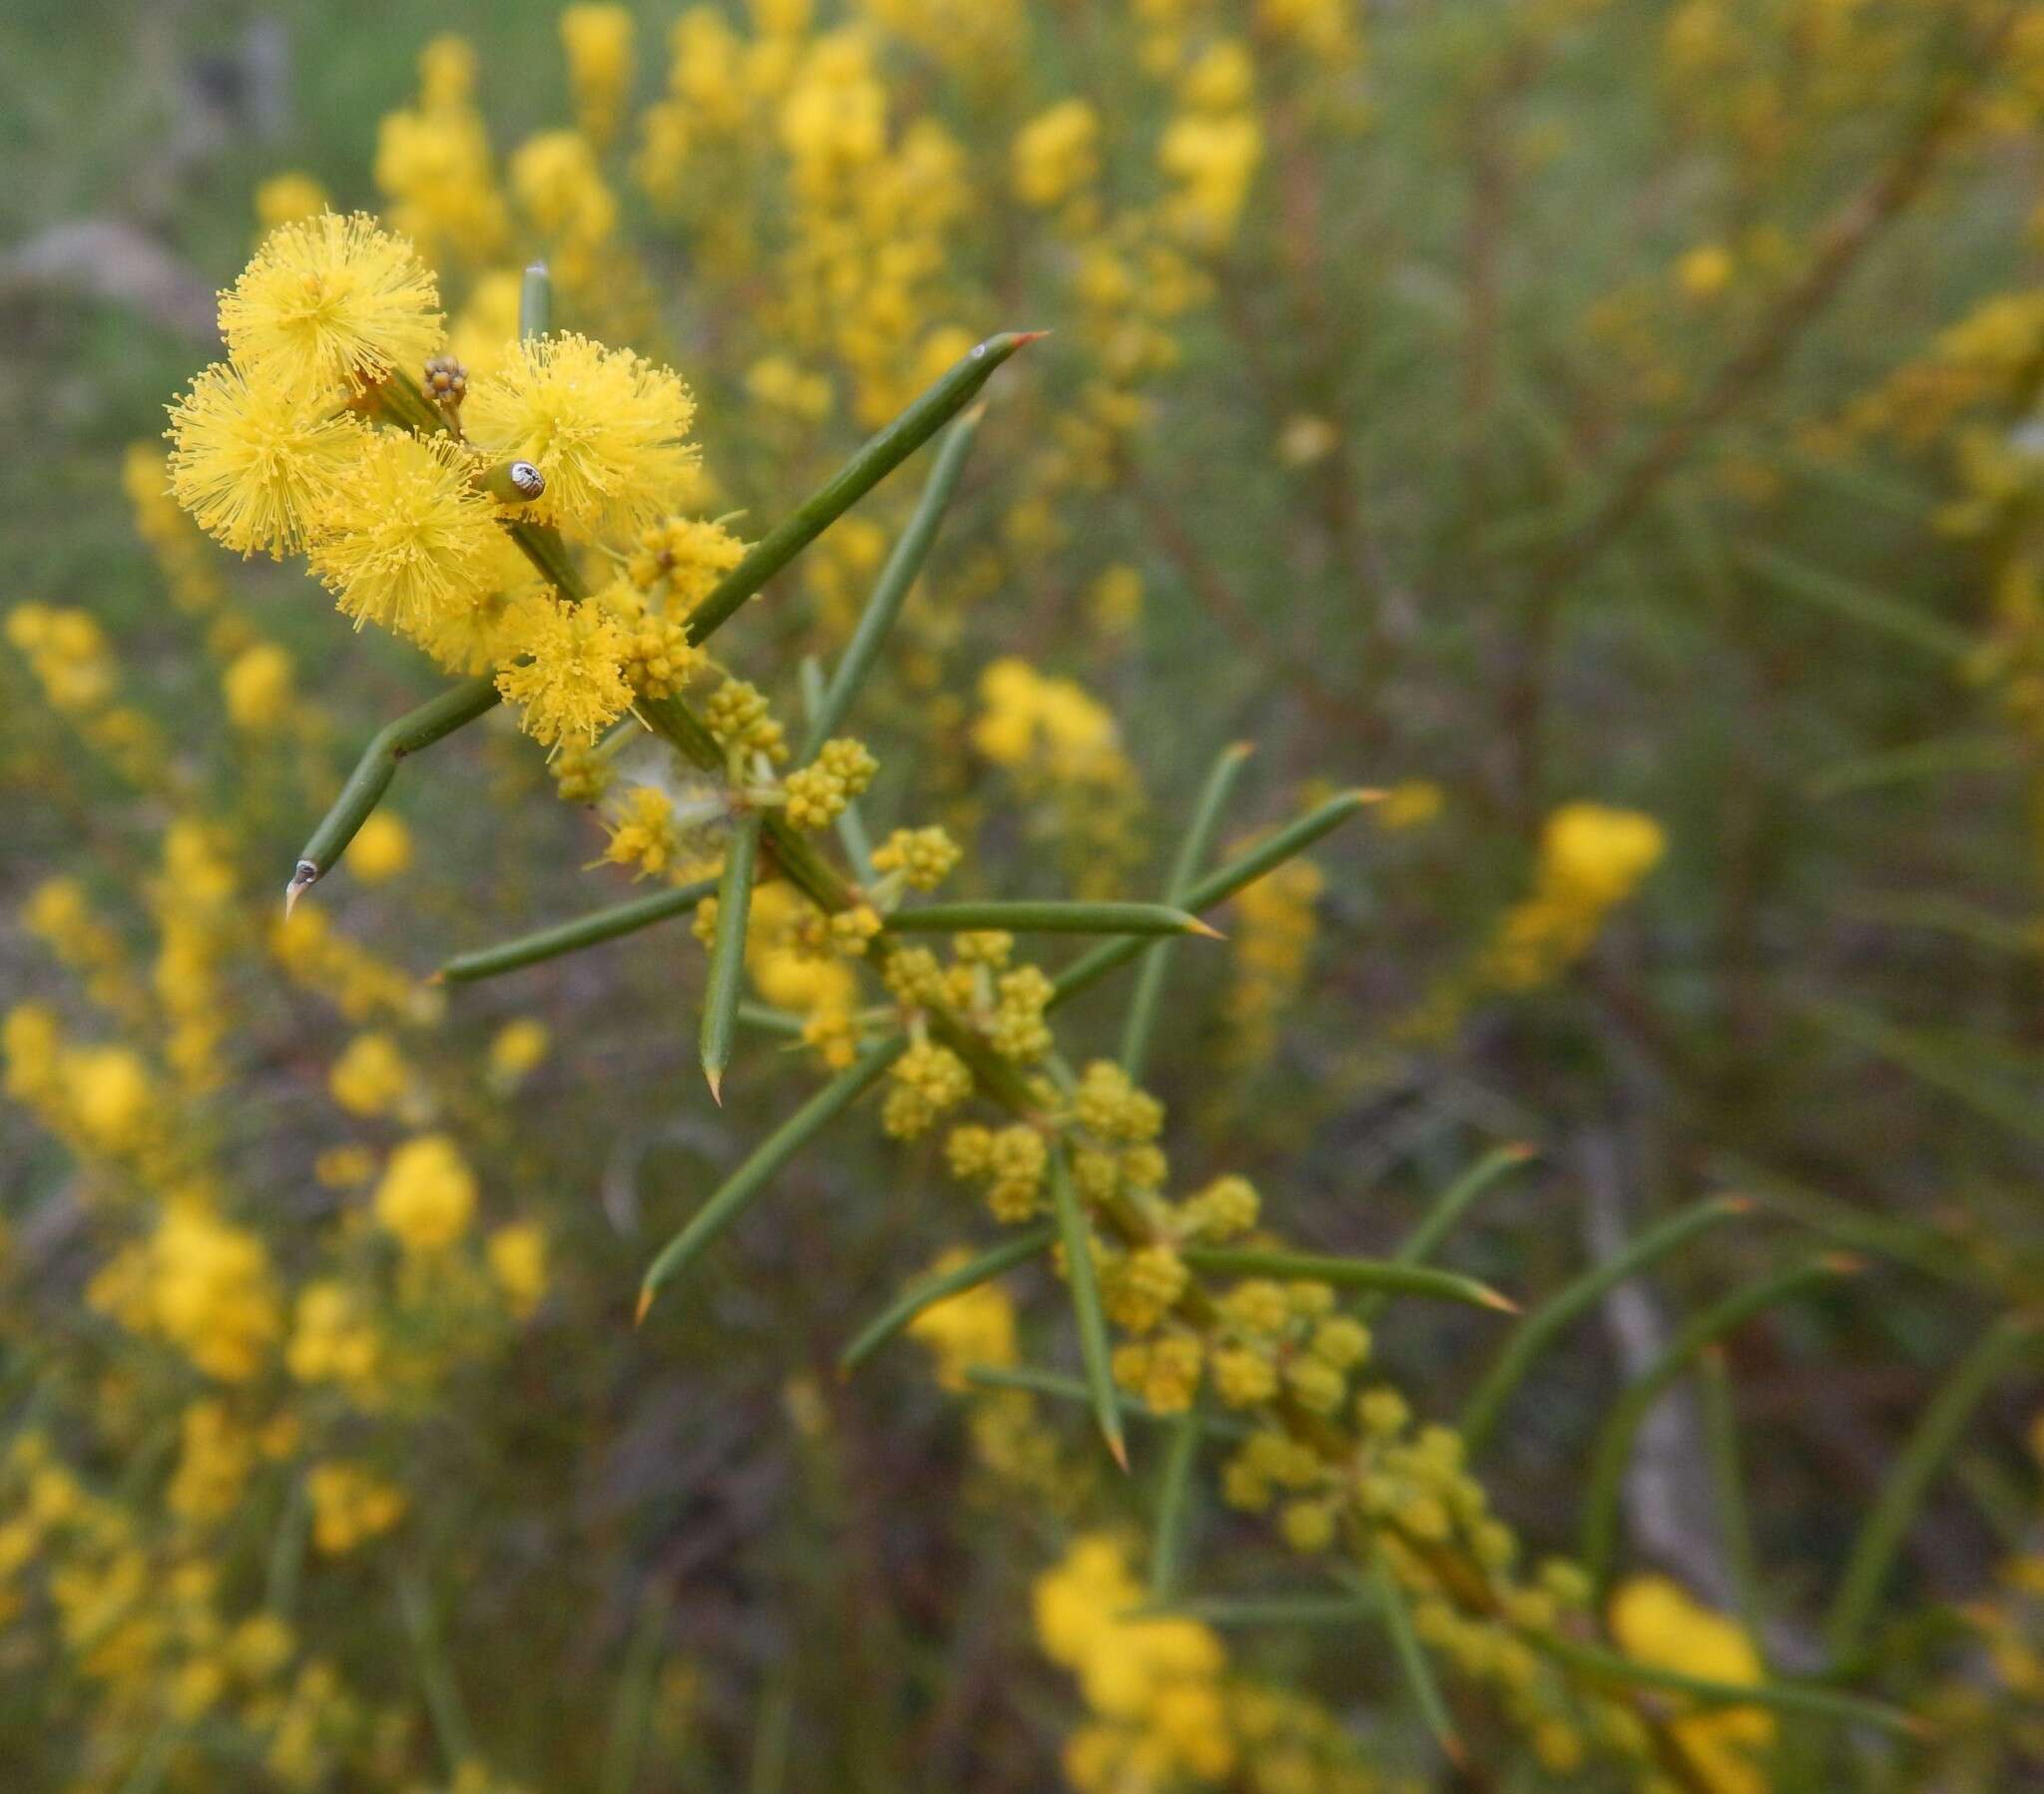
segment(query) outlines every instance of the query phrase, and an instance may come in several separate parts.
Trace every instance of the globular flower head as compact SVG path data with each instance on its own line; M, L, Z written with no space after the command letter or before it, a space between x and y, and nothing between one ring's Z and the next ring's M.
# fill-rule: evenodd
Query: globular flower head
M244 650L224 671L222 682L226 708L232 723L255 734L275 731L289 716L293 700L293 664L289 653L276 643L262 642Z
M870 858L876 871L899 872L910 886L921 891L933 890L956 865L963 854L941 825L912 829L898 827Z
M319 391L308 391L271 372L253 373L237 361L208 366L170 409L168 469L173 497L212 537L246 556L259 550L277 558L302 546L311 520L360 451L364 430Z
M516 457L532 461L543 473L547 487L527 514L566 531L583 536L647 525L665 514L685 488L699 453L685 438L694 414L694 401L679 377L627 350L614 351L575 333L523 341L495 372L472 380L463 415L469 438L493 458Z
M639 549L627 564L631 582L645 592L665 594L683 614L694 609L745 556L746 544L718 521L671 517L642 531Z
M466 605L446 607L414 640L447 672L471 675L490 671L516 653L507 635L514 629L520 601L550 590L509 536L501 530L493 531L491 543L476 574L477 595Z
M234 359L307 392L327 392L375 383L394 370L418 368L437 344L443 322L435 280L405 239L384 232L368 215L323 214L275 229L231 289L221 294L220 323Z
M451 1138L439 1133L412 1138L393 1151L372 1199L376 1221L409 1251L428 1252L443 1249L461 1237L470 1223L478 1195L476 1178Z
M310 568L337 596L337 607L359 624L369 620L416 638L426 638L475 607L487 572L495 567L498 530L492 504L469 484L467 462L458 447L445 437L422 438L391 430L372 433L320 509L317 534L308 556Z
M521 706L523 729L546 745L571 736L589 740L629 706L632 692L622 671L626 645L615 621L594 605L564 606L547 597L535 597L518 604L507 627L507 640L524 659L501 668L496 682L505 699Z

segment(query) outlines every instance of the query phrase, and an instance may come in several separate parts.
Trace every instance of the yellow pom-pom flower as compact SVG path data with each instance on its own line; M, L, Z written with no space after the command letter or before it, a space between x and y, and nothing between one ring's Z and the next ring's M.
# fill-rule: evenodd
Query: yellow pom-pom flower
M599 149L611 141L630 95L634 21L626 6L610 4L576 4L564 9L558 24L569 67L570 84L576 103L578 127Z
M1025 125L1015 139L1011 154L1011 176L1016 195L1025 205L1040 209L1057 205L1096 179L1100 171L1099 116L1087 101L1074 99L1058 104Z
M222 681L225 705L232 724L253 733L266 733L277 729L290 714L294 699L292 659L288 652L276 643L259 643L242 652L224 671Z
M443 321L435 280L405 239L384 232L369 216L325 213L275 229L231 289L221 294L220 323L234 360L311 394L373 384L396 370L418 368L438 343Z
M412 843L409 831L400 819L386 810L379 809L365 820L348 849L347 866L352 877L360 883L379 884L401 874L411 863Z
M172 494L210 536L245 556L261 550L278 559L303 545L310 520L360 451L363 433L355 421L338 415L331 399L271 373L253 374L237 363L215 363L197 376L190 391L171 405L169 472Z
M413 637L426 636L475 605L498 532L491 503L468 483L468 465L459 448L445 437L424 438L382 430L366 438L361 455L336 486L321 514L319 532L308 554L309 567L336 596L338 608L358 625L370 621Z
M628 351L614 351L575 333L524 341L495 372L472 381L463 412L470 440L493 458L516 457L531 461L541 469L547 486L528 514L574 534L596 534L650 524L670 510L696 466L697 450L685 440L694 414L694 401L680 378Z
M546 1240L541 1228L527 1221L496 1228L485 1241L485 1255L493 1278L515 1318L529 1317L543 1299L547 1287Z
M564 606L541 596L520 604L506 637L525 659L502 668L495 682L506 700L521 706L521 726L544 745L572 736L590 740L630 704L632 692L622 671L626 644L615 622L594 606Z
M255 194L255 211L265 231L315 216L329 210L328 195L316 180L301 172L287 171L262 182Z
M1609 1616L1612 1632L1626 1655L1637 1661L1726 1684L1758 1684L1764 1679L1763 1663L1751 1639L1736 1622L1696 1601L1683 1587L1663 1575L1640 1575L1622 1584L1612 1595ZM1716 1708L1677 1719L1670 1728L1703 1781L1722 1794L1762 1794L1769 1782L1755 1759L1772 1746L1776 1729L1772 1715L1758 1706Z
M323 1555L341 1555L397 1526L408 1506L403 1492L361 1467L353 1464L325 1463L314 1466L306 1475L305 1486L311 1509L313 1543Z
M393 1151L372 1200L376 1221L409 1252L440 1251L462 1237L470 1223L477 1200L477 1181L452 1139L442 1134L428 1134L409 1140Z
M412 1074L393 1038L386 1033L374 1031L355 1036L329 1072L328 1090L336 1104L349 1113L365 1117L381 1116L396 1107L412 1086Z

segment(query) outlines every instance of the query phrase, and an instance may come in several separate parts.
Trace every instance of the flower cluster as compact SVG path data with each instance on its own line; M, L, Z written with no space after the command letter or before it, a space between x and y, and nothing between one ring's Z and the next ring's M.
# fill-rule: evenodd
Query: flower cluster
M322 214L275 229L220 306L229 359L204 371L171 410L170 491L201 526L230 549L280 556L301 551L344 615L400 634L452 671L495 670L499 689L540 741L591 740L642 691L674 690L695 671L691 646L677 631L701 586L676 568L727 565L736 545L717 528L674 515L699 480L692 395L672 371L573 332L491 342L485 366L470 368L449 352L436 280L411 245L363 215ZM590 593L573 555L622 538L652 550L657 575L639 592L628 635ZM289 683L273 658L232 669L243 717L254 726L284 707ZM693 554L680 562L663 545L677 530Z

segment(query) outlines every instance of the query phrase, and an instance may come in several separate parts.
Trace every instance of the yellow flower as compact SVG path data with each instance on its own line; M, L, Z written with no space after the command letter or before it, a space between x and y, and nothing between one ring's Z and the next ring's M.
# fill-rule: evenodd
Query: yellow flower
M274 643L259 643L242 652L223 673L223 692L229 718L236 726L256 733L273 731L289 715L294 701L292 658L286 650Z
M1339 443L1339 433L1335 426L1325 418L1306 413L1295 413L1286 420L1278 439L1278 457L1285 466L1295 468L1309 466L1325 458Z
M1141 624L1144 604L1144 584L1142 575L1134 568L1121 563L1106 568L1089 587L1087 596L1094 625L1104 634L1122 636L1134 633Z
M412 855L412 843L409 831L400 819L386 810L379 808L364 821L347 850L347 865L352 877L366 884L379 884L402 873L409 866Z
M393 220L433 252L473 263L487 260L501 252L508 233L507 210L492 181L490 147L484 122L467 100L467 82L452 79L464 55L472 59L472 51L452 38L437 40L421 55L422 104L419 110L391 112L379 122L373 172L377 187L393 200Z
M497 371L472 381L462 420L472 442L494 458L517 457L535 462L546 479L545 493L528 509L537 519L580 535L651 524L675 506L697 464L697 451L686 439L695 404L680 378L628 351L612 351L578 334L565 334L521 343Z
M177 1468L166 1493L166 1505L181 1519L202 1522L222 1520L235 1509L255 1459L255 1440L234 1418L225 1404L214 1399L190 1404L181 1417L182 1446Z
M355 1037L329 1071L328 1091L340 1108L358 1116L373 1117L387 1113L397 1105L411 1086L411 1073L391 1036L373 1031Z
M300 172L288 171L265 180L257 189L255 198L255 209L259 223L267 230L321 214L329 209L328 197L320 184L313 178Z
M545 1025L534 1018L515 1018L499 1030L490 1043L488 1057L491 1074L503 1084L514 1085L526 1077L542 1063L549 1049L550 1035Z
M1005 656L986 667L978 683L983 710L971 729L972 744L989 759L1012 770L1026 767L1040 755L1053 776L1081 782L1113 782L1123 767L1113 715L1073 680L1041 675L1024 660Z
M1186 72L1180 83L1180 98L1194 111L1221 113L1234 112L1249 103L1253 96L1254 68L1247 49L1237 41L1224 39L1210 46Z
M1041 209L1054 207L1099 177L1099 116L1087 101L1075 99L1060 103L1027 123L1016 136L1011 153L1011 177L1016 195L1026 205Z
M669 615L685 615L696 607L745 556L747 545L718 522L673 516L642 532L639 550L627 565L632 583L649 594L665 593L670 600Z
M470 381L500 366L517 340L523 276L515 270L497 269L479 276L469 288L465 304L449 325L448 351L467 368Z
M517 652L511 640L517 605L523 600L544 596L550 591L506 533L498 533L477 576L480 590L469 605L448 609L426 633L412 639L445 671L466 675L488 673Z
M871 856L871 865L880 872L899 872L908 885L920 891L932 891L958 863L963 853L940 825L915 829L897 828Z
M523 210L543 235L571 251L569 266L582 257L574 253L607 239L616 224L617 200L603 180L590 140L579 132L553 131L532 137L516 151L509 163L510 182Z
M366 436L358 459L341 475L317 516L318 529L307 558L310 568L337 597L337 608L360 625L367 620L419 639L472 609L478 601L499 533L492 503L469 483L469 465L460 448L445 437L423 438L384 429Z
M103 1151L116 1151L135 1144L146 1128L156 1093L147 1067L134 1051L117 1045L76 1050L63 1058L63 1073L66 1092L80 1130L88 1142Z
M1573 802L1559 808L1546 819L1541 838L1541 878L1586 904L1606 908L1627 898L1662 858L1667 840L1659 823L1650 815L1586 802Z
M549 745L568 736L589 740L630 705L632 690L621 670L627 644L614 620L594 605L564 606L543 595L520 601L507 621L505 640L512 652L528 658L501 667L495 682L506 700L521 706L521 726L539 741Z
M569 66L570 86L574 96L580 130L600 148L610 143L630 94L634 22L628 9L618 4L578 4L567 7L559 18L559 30Z
M311 521L338 478L359 453L363 431L355 421L337 415L331 397L268 372L253 374L236 363L216 363L197 376L190 391L171 405L169 473L173 496L210 535L227 547L247 555L260 550L277 559L303 545Z
M1076 1541L1060 1564L1037 1578L1031 1594L1038 1643L1048 1658L1074 1671L1089 1706L1104 1718L1145 1724L1149 1742L1159 1747L1158 1782L1185 1770L1212 1782L1228 1775L1236 1749L1226 1725L1218 1684L1227 1659L1219 1637L1202 1623L1176 1618L1125 1618L1128 1610L1141 1604L1144 1591L1129 1570L1124 1547L1111 1538L1091 1534Z
M747 968L763 1000L776 1007L803 1014L820 1009L846 1009L855 1001L858 989L856 974L838 959L820 959L785 948L761 946L756 954L753 944L757 936L749 931ZM766 886L755 896L754 929L762 929L761 899L777 886Z
M1667 837L1651 815L1577 801L1553 811L1543 827L1534 893L1508 913L1478 966L1478 980L1512 991L1528 990L1558 975L1591 949L1608 913L1629 898L1664 854Z
M938 1383L947 1390L960 1391L966 1387L965 1371L975 1366L1003 1367L1016 1362L1016 1320L1012 1298L995 1282L985 1282L924 1308L909 1324L907 1332L936 1355ZM954 1270L970 1256L963 1248L952 1248L928 1267L933 1275Z
M395 1527L408 1507L404 1493L360 1466L329 1462L312 1467L304 1482L312 1510L314 1543L319 1551L328 1555L341 1555Z
M355 1294L339 1281L323 1280L306 1284L297 1297L292 1333L285 1351L285 1364L291 1376L301 1383L339 1382L361 1392L374 1376L380 1349L378 1336Z
M1732 254L1720 244L1705 244L1688 251L1677 263L1676 280L1684 295L1694 301L1701 302L1716 298L1730 285L1736 269Z
M636 867L635 878L669 871L681 851L682 837L675 820L673 800L659 787L639 784L617 794L611 804L616 819L607 822L609 837L604 858L611 863Z
M521 1320L532 1313L543 1297L547 1286L546 1245L544 1233L533 1223L514 1223L494 1230L485 1241L485 1255L493 1278L506 1297L512 1313Z
M266 1250L258 1237L224 1223L201 1206L187 1202L168 1210L149 1243L146 1317L208 1374L224 1382L248 1382L260 1369L267 1350L281 1332L281 1318L270 1282Z
M398 1147L392 1154L372 1199L376 1221L410 1252L429 1252L442 1249L458 1240L468 1229L477 1200L477 1182L453 1140L442 1133L417 1137Z
M276 228L231 289L221 294L220 323L233 360L306 393L319 394L375 382L397 369L415 374L440 338L442 320L435 281L406 241L382 231L368 216L324 214Z
M1397 832L1422 826L1434 820L1445 806L1445 795L1438 784L1427 780L1407 780L1391 787L1373 813L1377 826L1388 832Z
M1641 1575L1624 1582L1613 1594L1609 1615L1612 1632L1626 1654L1643 1663L1712 1681L1743 1686L1764 1681L1764 1665L1750 1638L1735 1621L1698 1603L1684 1588L1665 1576ZM1717 1794L1766 1794L1770 1781L1754 1759L1772 1745L1776 1729L1774 1718L1761 1707L1720 1707L1676 1720L1670 1728L1703 1782Z

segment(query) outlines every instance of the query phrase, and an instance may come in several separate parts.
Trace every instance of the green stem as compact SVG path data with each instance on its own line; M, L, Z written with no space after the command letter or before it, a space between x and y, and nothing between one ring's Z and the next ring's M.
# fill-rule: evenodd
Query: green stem
M893 933L952 933L993 929L1019 934L1042 933L1106 934L1144 936L1195 934L1214 936L1214 931L1185 911L1165 904L1130 902L986 901L930 904L898 911L888 917L886 926Z
M1977 650L1973 637L1931 613L1902 600L1761 546L1749 544L1736 551L1735 559L1787 597L1797 598L1944 660L1963 661Z
M1124 1614L1126 1618L1179 1617L1218 1627L1243 1626L1335 1626L1349 1628L1374 1613L1372 1603L1354 1594L1299 1593L1294 1595L1204 1597L1167 1601L1150 1600Z
M1228 798L1254 747L1249 742L1236 742L1225 748L1215 761L1204 784L1190 824L1175 857L1164 896L1172 905L1182 905L1207 857ZM1141 1084L1164 985L1175 950L1168 942L1146 958L1140 970L1125 1021L1119 1057L1122 1068L1132 1082Z
M1112 1374L1110 1344L1092 1248L1092 1229L1074 1184L1062 1141L1051 1150L1050 1179L1054 1211L1066 1261L1066 1276L1071 1293L1088 1393L1097 1425L1115 1462L1126 1472L1128 1460L1121 1419L1120 1396Z
M699 1209L654 1260L643 1279L638 1318L643 1321L659 1289L681 1273L744 1209L814 1134L872 1086L906 1049L906 1038L898 1036L867 1049L853 1065L822 1088L775 1129Z
M1360 1259L1290 1251L1249 1248L1188 1246L1180 1253L1187 1265L1199 1270L1224 1275L1273 1278L1291 1281L1322 1281L1339 1288L1365 1289L1451 1301L1516 1314L1516 1304L1489 1286L1459 1273L1380 1260Z
M420 1682L429 1715L450 1775L456 1775L473 1753L472 1733L461 1697L441 1645L429 1599L416 1576L407 1571L399 1577L397 1588L401 1613L417 1659Z
M994 370L1037 334L1009 332L979 343L841 466L835 474L758 544L689 616L689 641L699 645L822 532L971 401Z
M874 878L870 862L871 846L857 798L849 796L835 820L835 829L854 878L863 885L870 885ZM825 685L820 664L814 656L805 656L800 664L799 678L805 713L811 720L820 713L824 700ZM814 758L812 750L805 758Z
M964 1370L965 1382L975 1387L991 1390L1016 1390L1090 1407L1092 1398L1087 1385L1079 1379L1029 1366L1002 1366L978 1365ZM1118 1403L1123 1416L1163 1425L1177 1425L1178 1414L1157 1414L1140 1398L1122 1391ZM1248 1438L1252 1430L1247 1424L1225 1415L1209 1415L1205 1429L1211 1436L1238 1441Z
M1751 1209L1745 1198L1727 1196L1707 1201L1681 1212L1646 1232L1610 1259L1587 1270L1526 1316L1514 1331L1463 1408L1457 1426L1469 1456L1473 1459L1487 1441L1503 1408L1538 1357L1558 1335L1613 1288L1652 1265L1703 1230Z
M1378 1607L1402 1673L1428 1731L1450 1763L1459 1767L1466 1762L1466 1754L1432 1665L1419 1638L1405 1593L1393 1575L1379 1560L1371 1566L1370 1577Z
M1738 1616L1757 1650L1762 1648L1763 1616L1758 1564L1747 1501L1732 1386L1723 1351L1713 1346L1702 1353L1700 1382L1705 1433L1717 1510L1720 1517Z
M712 949L701 1027L701 1062L714 1099L721 1106L721 1086L731 1055L737 1007L743 994L745 955L762 823L759 813L740 816L731 830L718 900L717 929Z
M626 1652L599 1775L600 1794L632 1794L645 1747L663 1653L670 1603L664 1591L652 1586L642 1598L639 1613Z
M2005 1316L1988 1329L1934 1396L1883 1483L1880 1494L1855 1539L1823 1628L1833 1665L1847 1665L1857 1656L1880 1593L1913 1519L1936 1475L1948 1460L1976 1408L2017 1357L2036 1342L2038 1322L2027 1316Z
M996 367L1035 336L1008 332L981 343L889 423L740 563L689 616L688 639L699 647L761 587L969 402ZM397 758L443 737L486 711L499 700L492 679L469 678L389 726L375 738L301 856L286 901L293 899L332 866L387 786ZM511 536L539 572L574 602L585 600L589 593L555 531L521 520L507 526ZM396 391L395 406L415 401L418 419L398 418L429 430L444 428L444 421L403 375L384 383ZM521 304L523 322L533 302L535 283L547 291L545 266L536 263L528 272ZM435 731L412 740L406 732L428 722Z
M953 496L981 420L984 407L976 407L959 418L946 435L909 522L885 564L851 638L818 703L810 709L808 728L798 759L806 763L840 726L879 654L935 540L945 512Z
M590 589L577 567L556 528L524 519L506 522L507 534L538 573L572 603L581 604L591 597Z
M1813 1685L1776 1680L1750 1684L1719 1682L1660 1667L1535 1628L1518 1628L1518 1635L1534 1649L1589 1676L1623 1686L1662 1689L1688 1696L1697 1706L1709 1709L1760 1707L1868 1725L1901 1735L1920 1735L1924 1728L1917 1718L1885 1703Z
M451 958L434 974L434 982L463 983L490 978L618 938L695 909L705 897L716 894L719 880L703 879L641 898L610 906L497 945Z
M1394 1251L1391 1262L1410 1265L1422 1262L1440 1244L1475 1200L1508 1172L1527 1162L1534 1154L1532 1147L1516 1142L1493 1150L1437 1197L1426 1214ZM1351 1312L1365 1320L1372 1318L1387 1298L1379 1292L1361 1296Z
M1301 852L1378 797L1375 792L1351 791L1330 799L1276 832L1253 849L1200 880L1185 896L1184 909L1196 913L1213 907ZM1153 949L1155 939L1132 938L1109 942L1094 948L1060 972L1054 980L1053 1008L1079 994L1119 967Z
M1148 1582L1152 1602L1168 1602L1180 1587L1193 1511L1193 1477L1204 1432L1202 1392L1196 1391L1193 1400L1172 1425L1169 1449L1159 1483Z
M1831 1255L1786 1269L1735 1291L1690 1319L1655 1364L1626 1388L1611 1409L1600 1432L1590 1468L1580 1553L1581 1561L1599 1585L1607 1578L1616 1545L1622 1482L1639 1428L1662 1396L1706 1348L1766 1308L1853 1268L1849 1261Z
M785 1788L790 1760L794 1713L794 1694L791 1672L784 1668L763 1694L747 1785L749 1794L781 1794Z
M268 1611L289 1622L294 1617L311 1515L310 1503L302 1479L293 1478L286 1490L267 1561L263 1603Z
M384 726L371 740L341 791L304 846L286 892L286 910L305 889L331 869L387 789L402 758L440 740L487 711L499 701L494 682L487 676L467 679Z
M736 1014L738 1021L766 1032L798 1039L803 1035L805 1026L803 1016L752 1001L742 1001L737 1007Z
M838 1361L839 1372L848 1375L925 1310L963 1291L975 1288L1046 1250L1056 1235L1056 1229L1046 1223L1006 1240L951 1269L912 1282L843 1349Z
M521 285L519 319L519 336L523 341L546 335L551 330L552 286L548 265L542 260L536 260L524 268Z

